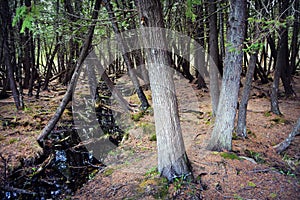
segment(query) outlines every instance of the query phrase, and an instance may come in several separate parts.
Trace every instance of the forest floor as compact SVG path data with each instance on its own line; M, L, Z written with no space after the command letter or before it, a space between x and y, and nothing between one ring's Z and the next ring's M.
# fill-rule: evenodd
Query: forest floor
M295 123L300 116L300 77L296 76L293 83L297 97L287 98L280 96L280 109L284 116L279 116L269 113L270 103L268 96L270 85L261 85L256 82L248 105L247 126L248 138L243 140L234 136L232 152L213 152L205 149L208 139L213 128L209 92L195 89L195 85L189 83L184 79L175 79L181 123L186 150L193 169L194 181L185 181L177 177L172 184L168 184L166 180L160 177L156 170L157 162L155 134L153 114L146 114L133 120L130 126L125 129L129 139L122 141L121 145L108 155L106 159L107 167L88 182L71 197L65 198L78 199L296 199L300 199L300 139L298 135L288 149L279 156L272 147L284 140L291 131ZM1 154L8 164L8 171L19 165L21 160L31 160L43 151L36 142L36 138L52 116L64 93L65 87L55 91L47 92L42 92L39 100L27 97L25 99L26 108L23 112L15 110L12 98L0 100L0 114L1 124L0 128ZM130 87L128 78L121 78L117 84L123 87ZM134 95L127 98L131 103L136 103L138 97ZM1 173L3 173L3 162L0 161Z

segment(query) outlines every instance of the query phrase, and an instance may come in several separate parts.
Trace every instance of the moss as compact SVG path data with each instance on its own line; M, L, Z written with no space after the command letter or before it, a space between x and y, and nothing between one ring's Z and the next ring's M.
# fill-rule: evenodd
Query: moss
M169 188L167 179L161 177L159 178L155 177L157 178L152 178L144 180L139 184L139 189L137 190L141 193L144 193L146 189L148 192L150 188L151 192L152 196L156 199L166 199L167 195L168 197L168 192Z
M113 168L110 168L106 169L103 173L103 175L107 177L108 176L112 175L114 171L114 169Z
M219 154L221 155L220 156L225 159L228 159L235 160L233 159L240 160L239 156L235 155L237 154L227 152L223 152Z
M144 134L150 135L155 134L155 125L152 123L140 123L139 125L142 129Z

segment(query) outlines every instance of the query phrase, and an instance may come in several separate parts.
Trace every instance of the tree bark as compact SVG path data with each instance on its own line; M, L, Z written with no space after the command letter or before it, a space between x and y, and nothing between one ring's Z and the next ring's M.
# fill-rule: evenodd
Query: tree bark
M257 60L257 52L256 52L252 54L251 54L250 58L249 65L246 76L246 80L244 85L243 92L240 104L239 105L238 119L237 128L237 135L241 137L246 138L247 136L246 124L247 108L249 98L251 90L251 85L254 73L255 67Z
M208 5L209 11L209 16L210 14L209 21L209 57L210 55L209 64L210 85L210 92L212 107L212 116L215 117L217 113L217 111L219 100L219 92L220 94L219 87L219 77L218 79L219 71L217 67L219 63L219 55L218 40L217 19L217 10L216 3L218 3L214 0L209 0L209 7Z
M280 37L280 57L277 62L278 64L282 65L281 68L281 78L284 88L286 97L287 96L288 97L294 94L295 92L294 93L291 82L292 75L291 77L292 70L291 72L291 67L289 64L289 56L288 37L288 24L286 24L286 27L282 27L282 31ZM282 0L281 3L282 5L280 6L282 20L285 20L287 15L287 10L289 6L289 0Z
M95 25L94 23L90 26L89 30L88 35L86 38L84 43L78 60L72 77L67 90L61 102L54 115L43 130L42 129L42 133L38 136L37 140L40 146L45 147L43 143L46 136L47 137L53 129L63 113L67 105L70 100L76 83L81 69L81 66L86 56L91 45L93 35L96 23ZM97 19L98 17L98 12L100 8L101 2L101 0L96 0L95 6L94 7L94 11L92 15L92 19Z
M296 72L297 64L296 66L296 61L297 55L299 52L299 39L298 41L299 35L300 17L299 13L298 11L300 10L295 10L294 13L294 19L293 30L293 34L291 44L291 59L290 57L291 62L290 64L292 71L293 76ZM299 1L294 1L294 8L299 8Z
M231 0L230 3L229 28L228 27L227 41L229 45L227 45L224 65L225 67L222 82L220 97L215 124L215 126L212 132L207 148L210 150L214 150L219 151L226 150L230 151L232 148L232 134L234 127L234 122L235 118L238 99L238 96L242 66L243 51L242 51L244 39L246 14L246 0Z
M0 17L1 15L2 27L2 33L4 61L7 69L8 79L9 77L10 88L12 91L13 96L16 107L18 110L22 109L22 108L19 96L19 92L18 92L14 76L13 67L12 63L11 62L11 58L9 46L8 37L8 31L7 27L10 20L10 15L9 10L8 1L1 1L0 7L1 12Z
M152 98L153 102L155 123L157 139L158 157L158 171L170 181L177 177L189 177L192 173L188 158L186 154L180 124L178 112L178 108L174 82L172 78L173 76L171 69L171 59L167 51L164 50L166 46L166 36L162 33L161 29L157 29L157 31L150 31L150 33L146 30L142 28L143 42L145 42L145 46L154 46L161 47L163 48L151 49L147 49L147 61L149 68L149 72L150 84L152 92ZM147 21L146 26L155 27L164 27L161 4L159 0L141 0L138 2L140 18L145 17Z

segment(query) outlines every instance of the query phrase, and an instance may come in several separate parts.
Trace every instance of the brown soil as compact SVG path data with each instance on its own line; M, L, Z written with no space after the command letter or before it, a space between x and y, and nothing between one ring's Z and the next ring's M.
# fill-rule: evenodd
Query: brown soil
M177 79L176 83L181 123L187 154L192 164L195 181L184 181L179 178L175 180L173 184L168 184L165 179L161 178L155 170L157 165L156 144L153 138L154 119L151 113L146 115L138 121L134 122L128 132L128 139L123 141L119 147L109 154L105 161L108 165L103 172L98 174L75 193L72 199L296 199L300 199L300 167L299 163L300 157L300 139L298 135L288 149L281 155L276 154L273 146L279 143L289 134L300 115L300 104L299 97L287 98L281 97L279 106L284 116L277 116L269 113L270 105L268 94L268 86L256 84L249 102L247 119L248 139L233 139L233 152L227 152L223 153L207 151L205 147L213 127L213 120L210 114L210 99L209 94L203 91L194 89L194 85L190 84L185 79ZM1 146L0 151L2 156L8 160L9 170L19 165L21 159L30 159L35 157L41 150L36 142L36 138L53 114L62 96L62 92L43 92L40 101L30 97L25 99L27 109L23 111L16 111L12 99L1 100L0 105L1 130L0 135ZM294 87L296 94L300 96L300 77L294 77ZM129 100L135 103L136 99L133 95ZM1 161L1 173L3 173L3 162Z

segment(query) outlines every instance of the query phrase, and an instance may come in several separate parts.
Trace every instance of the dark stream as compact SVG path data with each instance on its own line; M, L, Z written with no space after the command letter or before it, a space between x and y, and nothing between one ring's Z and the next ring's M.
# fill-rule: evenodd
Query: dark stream
M1 187L0 196L1 199L28 199L32 200L55 199L64 199L73 195L78 188L82 187L82 185L92 178L106 166L99 161L81 144L81 140L77 133L72 121L68 122L63 122L63 124L69 124L68 126L56 128L47 139L43 151L43 155L31 160L22 160L20 167L9 173L5 180L4 186ZM118 145L122 138L124 133L115 123L113 116L112 110L106 108L104 112L100 107L96 109L97 117L103 131L109 135L109 140L115 144ZM109 104L108 98L104 99L101 99L102 103ZM112 95L106 92L105 96ZM100 88L103 90L107 91L107 88Z

